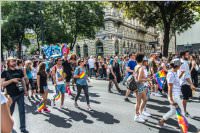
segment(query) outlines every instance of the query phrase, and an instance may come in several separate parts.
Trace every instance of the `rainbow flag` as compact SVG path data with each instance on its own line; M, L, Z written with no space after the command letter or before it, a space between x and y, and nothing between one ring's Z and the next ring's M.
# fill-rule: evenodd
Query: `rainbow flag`
M38 111L42 111L44 108L44 102L40 102L38 106L37 112Z
M54 97L54 98L56 101L60 99L60 92L58 92Z
M166 77L166 71L165 73L164 69L161 70L156 73L157 78L158 77L161 78Z
M178 121L178 123L182 131L182 133L187 133L188 131L188 122L185 117L181 114L181 110L180 107L177 107L176 109L176 113Z
M157 84L158 82L158 86L161 90L162 89L163 83L166 77L166 73L163 69L159 71L155 74L154 75L154 79L155 77Z
M78 78L83 78L85 76L85 72L84 71L78 75L80 77Z

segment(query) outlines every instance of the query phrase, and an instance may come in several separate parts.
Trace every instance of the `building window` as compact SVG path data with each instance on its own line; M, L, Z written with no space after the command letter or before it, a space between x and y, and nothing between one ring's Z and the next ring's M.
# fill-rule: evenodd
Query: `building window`
M85 43L83 49L84 55L84 57L88 57L88 47Z
M96 43L96 55L98 56L102 56L102 58L104 54L103 43L99 41Z
M81 57L81 55L80 46L78 45L76 45L76 55L80 57Z
M118 40L116 40L115 45L115 54L118 55L119 53L119 44Z

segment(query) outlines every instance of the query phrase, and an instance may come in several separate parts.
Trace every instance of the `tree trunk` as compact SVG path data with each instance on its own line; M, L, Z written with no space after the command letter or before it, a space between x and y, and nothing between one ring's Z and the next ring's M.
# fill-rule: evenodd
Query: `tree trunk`
M18 42L18 51L19 49L18 54L18 58L21 59L22 59L21 55L22 49L22 45L23 37L21 37L21 38Z
M21 59L21 52L22 46L21 48L21 43L19 41L18 46L18 58Z
M164 33L163 46L162 53L164 57L168 57L168 53L169 43L170 42L169 38L170 28L170 24L166 23L168 24L164 24Z
M70 50L73 50L75 44L77 39L77 34L76 36L75 34L74 39L70 46Z
M1 61L3 62L4 61L3 48L1 46Z

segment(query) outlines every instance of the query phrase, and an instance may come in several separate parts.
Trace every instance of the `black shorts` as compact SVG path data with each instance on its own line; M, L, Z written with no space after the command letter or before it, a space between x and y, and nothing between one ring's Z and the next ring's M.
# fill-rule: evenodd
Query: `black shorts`
M70 82L70 81L72 77L73 76L68 76L64 79L66 79L66 82Z
M183 97L183 100L189 100L190 97L192 97L192 91L189 85L182 85L181 88L182 93Z
M29 79L30 87L31 85L31 90L36 90L36 85L35 87L34 80L33 79Z

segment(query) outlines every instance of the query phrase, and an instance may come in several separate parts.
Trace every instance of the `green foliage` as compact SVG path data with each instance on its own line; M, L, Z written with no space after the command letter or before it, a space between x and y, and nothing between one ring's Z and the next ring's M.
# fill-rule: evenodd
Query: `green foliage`
M95 35L99 28L103 26L104 22L104 18L103 5L98 2L88 2L56 1L52 2L32 1L17 1L13 2L2 2L2 16L3 20L2 29L2 48L7 49L13 48L14 50L19 44L19 51L21 51L21 46L24 39L25 44L29 44L27 40L25 40L25 31L28 29L32 29L36 34L37 39L38 47L40 46L40 42L45 43L61 43L66 42L70 44L71 50L75 44L78 37L88 38L90 39L95 37Z
M186 30L199 19L199 14L196 13L199 12L200 14L200 2L198 1L129 1L127 2L112 2L113 6L124 10L125 15L129 18L138 18L146 27L153 26L153 27L160 26L164 32L164 41L163 39L164 45L163 52L164 56L167 56L168 54L169 37L170 33L181 32L185 31Z
M82 1L76 2L71 2L73 1L68 2L62 1L58 1L60 2L49 2L49 7L46 8L45 13L46 19L50 19L47 17L53 18L53 21L49 22L50 23L54 23L54 25L58 30L59 31L55 32L55 28L51 29L50 27L47 31L51 31L50 36L53 35L53 36L49 38L52 38L59 39L55 41L63 42L64 41L71 44L70 45L71 49L73 48L75 43L76 43L77 37L83 37L91 39L95 38L95 35L99 28L104 26L103 24L104 16L103 7L100 3L96 2L80 2ZM57 36L58 38L55 37L55 34L59 35Z

